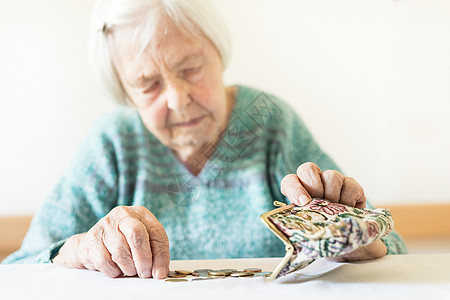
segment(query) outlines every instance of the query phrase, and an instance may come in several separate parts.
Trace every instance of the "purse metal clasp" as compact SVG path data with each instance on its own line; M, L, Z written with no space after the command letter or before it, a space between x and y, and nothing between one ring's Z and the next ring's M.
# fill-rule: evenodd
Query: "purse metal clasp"
M273 204L273 205L277 207L281 207L286 206L286 204L282 202L278 201L274 201Z

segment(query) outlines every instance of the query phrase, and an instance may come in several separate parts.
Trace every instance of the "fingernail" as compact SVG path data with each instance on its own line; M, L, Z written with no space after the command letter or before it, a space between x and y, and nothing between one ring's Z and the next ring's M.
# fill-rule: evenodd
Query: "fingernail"
M141 279L142 278L150 278L151 276L151 271L149 270L147 270L143 272L140 274Z
M309 203L310 201L310 199L305 195L300 195L299 200L299 201L301 205L305 205Z
M162 279L166 277L168 272L165 268L161 267L157 269L155 273L155 278L159 278Z

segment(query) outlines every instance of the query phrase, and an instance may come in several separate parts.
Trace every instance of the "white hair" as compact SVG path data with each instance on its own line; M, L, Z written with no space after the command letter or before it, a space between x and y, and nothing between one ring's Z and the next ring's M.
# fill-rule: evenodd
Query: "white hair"
M95 75L105 87L120 104L126 104L130 101L123 88L112 61L112 58L108 43L108 33L117 26L132 24L136 24L132 40L140 43L140 54L144 51L150 44L158 23L164 18L168 18L177 28L185 33L197 35L203 35L209 39L216 48L221 58L224 70L228 63L231 52L231 45L228 32L218 13L208 0L98 0L94 8L91 22L90 35L89 61Z

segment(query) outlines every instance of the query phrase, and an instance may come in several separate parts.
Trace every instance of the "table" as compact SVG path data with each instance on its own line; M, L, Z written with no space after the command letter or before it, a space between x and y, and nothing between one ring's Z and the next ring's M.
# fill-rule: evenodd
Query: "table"
M131 299L301 299L423 299L429 300L440 299L450 299L450 253L445 254L409 255L393 255L370 261L351 263L339 263L321 259L304 269L274 281L269 281L264 278L231 278L175 283L165 282L164 280L132 278L128 277L110 279L95 271L69 269L53 264L29 265L0 265L0 298L5 299ZM249 267L259 267L266 271L272 271L282 258L263 258L257 259L171 261L171 269L228 268L242 269Z

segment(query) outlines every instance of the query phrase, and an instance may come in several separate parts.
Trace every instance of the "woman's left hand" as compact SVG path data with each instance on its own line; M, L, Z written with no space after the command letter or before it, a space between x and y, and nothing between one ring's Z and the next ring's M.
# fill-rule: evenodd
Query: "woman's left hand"
M338 203L357 208L366 208L366 199L363 188L354 178L343 176L340 172L333 170L327 170L323 172L316 164L309 162L301 165L297 168L297 174L290 174L285 176L281 182L281 193L289 199L293 203L300 206L308 204L312 198L318 198L326 200L330 202ZM366 246L358 249L346 255L335 258L334 260L342 261L349 260L362 260L378 258L387 254L387 247L380 239Z
M310 162L300 165L297 169L297 174L290 174L285 176L281 182L281 193L287 197L294 204L301 206L308 204L312 198L318 198L326 200L330 202L338 203L353 207L362 208L366 207L366 198L364 194L364 190L358 182L352 178L343 176L340 172L333 170L327 170L323 172L316 164Z

